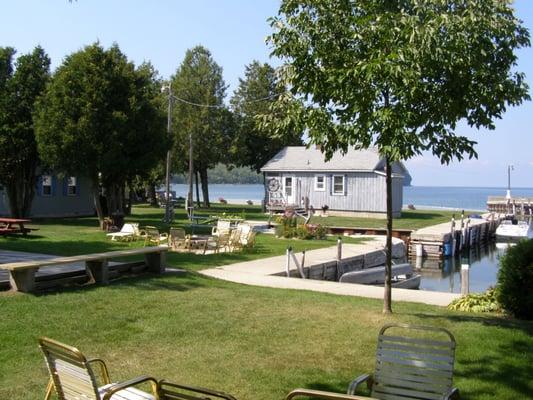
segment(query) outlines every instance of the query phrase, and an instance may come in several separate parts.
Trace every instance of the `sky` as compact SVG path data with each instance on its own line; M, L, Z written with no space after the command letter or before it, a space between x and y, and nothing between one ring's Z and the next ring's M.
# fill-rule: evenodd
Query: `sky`
M116 42L128 57L136 63L150 61L164 79L170 77L182 62L186 50L200 44L208 48L216 61L223 69L229 98L243 75L245 66L253 60L279 65L279 60L269 58L271 50L264 40L272 32L267 19L277 14L279 0L144 0L80 0L70 2L66 0L20 0L4 2L2 6L2 23L0 27L0 46L12 46L21 54L27 53L40 44L52 59L52 70L61 64L65 56L97 41L106 47ZM479 130L461 124L457 132L477 141L478 159L452 163L443 167L435 156L427 154L405 162L416 186L470 186L503 187L507 185L507 165L514 165L510 180L513 187L533 187L533 103L529 101L517 107L508 109L493 131ZM533 36L533 0L515 0L516 14ZM529 86L533 89L533 49L527 48L519 51L518 70L525 73Z

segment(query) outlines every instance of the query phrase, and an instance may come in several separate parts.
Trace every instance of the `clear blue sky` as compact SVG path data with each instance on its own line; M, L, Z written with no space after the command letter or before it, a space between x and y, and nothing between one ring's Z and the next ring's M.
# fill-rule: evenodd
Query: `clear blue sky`
M22 0L5 2L2 6L2 23L0 27L0 46L13 46L21 54L31 51L36 45L41 45L51 57L53 68L57 67L66 55L98 40L106 47L116 42L127 56L137 63L147 60L155 66L163 77L167 78L175 72L188 48L201 44L210 49L217 63L223 67L225 80L230 86L228 94L237 86L239 77L243 75L244 66L254 60L269 61L269 50L264 40L271 30L266 20L277 13L279 0L159 0L155 1L125 0L80 0L70 3L66 0ZM514 164L512 186L533 187L533 103L528 102L519 107L509 109L502 120L498 121L496 130L489 132L462 127L459 132L478 141L479 160L456 163L450 166L441 166L435 157L428 155L405 162L413 177L413 185L450 186L506 186L507 164ZM533 35L533 2L529 0L515 0L516 14ZM525 72L529 85L533 88L533 50L529 48L519 52L518 70Z

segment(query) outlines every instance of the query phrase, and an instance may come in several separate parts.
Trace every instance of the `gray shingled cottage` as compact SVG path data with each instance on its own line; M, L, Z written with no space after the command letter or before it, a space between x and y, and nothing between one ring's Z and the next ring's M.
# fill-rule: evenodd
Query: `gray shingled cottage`
M89 179L81 177L61 177L51 173L39 176L36 187L35 196L32 203L30 217L61 217L84 216L94 215L94 203ZM6 216L10 214L9 201L5 188L0 186L0 216Z
M339 152L335 153L329 162L325 162L323 153L315 147L291 146L283 149L272 158L261 170L265 175L265 204L271 208L279 208L288 205L303 207L308 206L318 210L327 205L331 214L380 215L386 214L386 184L385 161L374 148L363 150L349 150L344 156ZM395 217L400 217L403 200L403 189L404 177L409 173L400 161L392 164L393 213Z

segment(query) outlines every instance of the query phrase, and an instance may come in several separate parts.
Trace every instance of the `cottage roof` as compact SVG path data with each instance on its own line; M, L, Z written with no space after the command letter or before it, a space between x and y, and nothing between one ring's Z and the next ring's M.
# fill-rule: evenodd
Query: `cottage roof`
M280 151L260 169L265 172L292 171L331 171L335 172L362 171L374 171L382 168L382 159L375 148L371 148L362 150L349 149L345 155L342 155L340 151L336 152L328 162L325 161L325 155L318 149L314 147L308 148L304 146L287 146ZM405 167L400 164L403 171L405 171Z

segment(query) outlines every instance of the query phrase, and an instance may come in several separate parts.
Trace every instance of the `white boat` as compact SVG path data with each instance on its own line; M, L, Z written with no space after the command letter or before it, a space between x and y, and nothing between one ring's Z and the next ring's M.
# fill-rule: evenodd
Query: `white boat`
M339 282L344 283L371 284L372 285L383 285L385 278L385 267L381 266L355 271L347 272L340 277ZM392 273L391 286L397 288L414 289L418 289L420 282L420 275L414 273L413 266L408 263L392 265Z
M511 241L515 241L523 239L529 239L533 238L533 229L532 225L530 221L518 221L515 219L504 219L495 231L496 239L500 241L510 240Z

